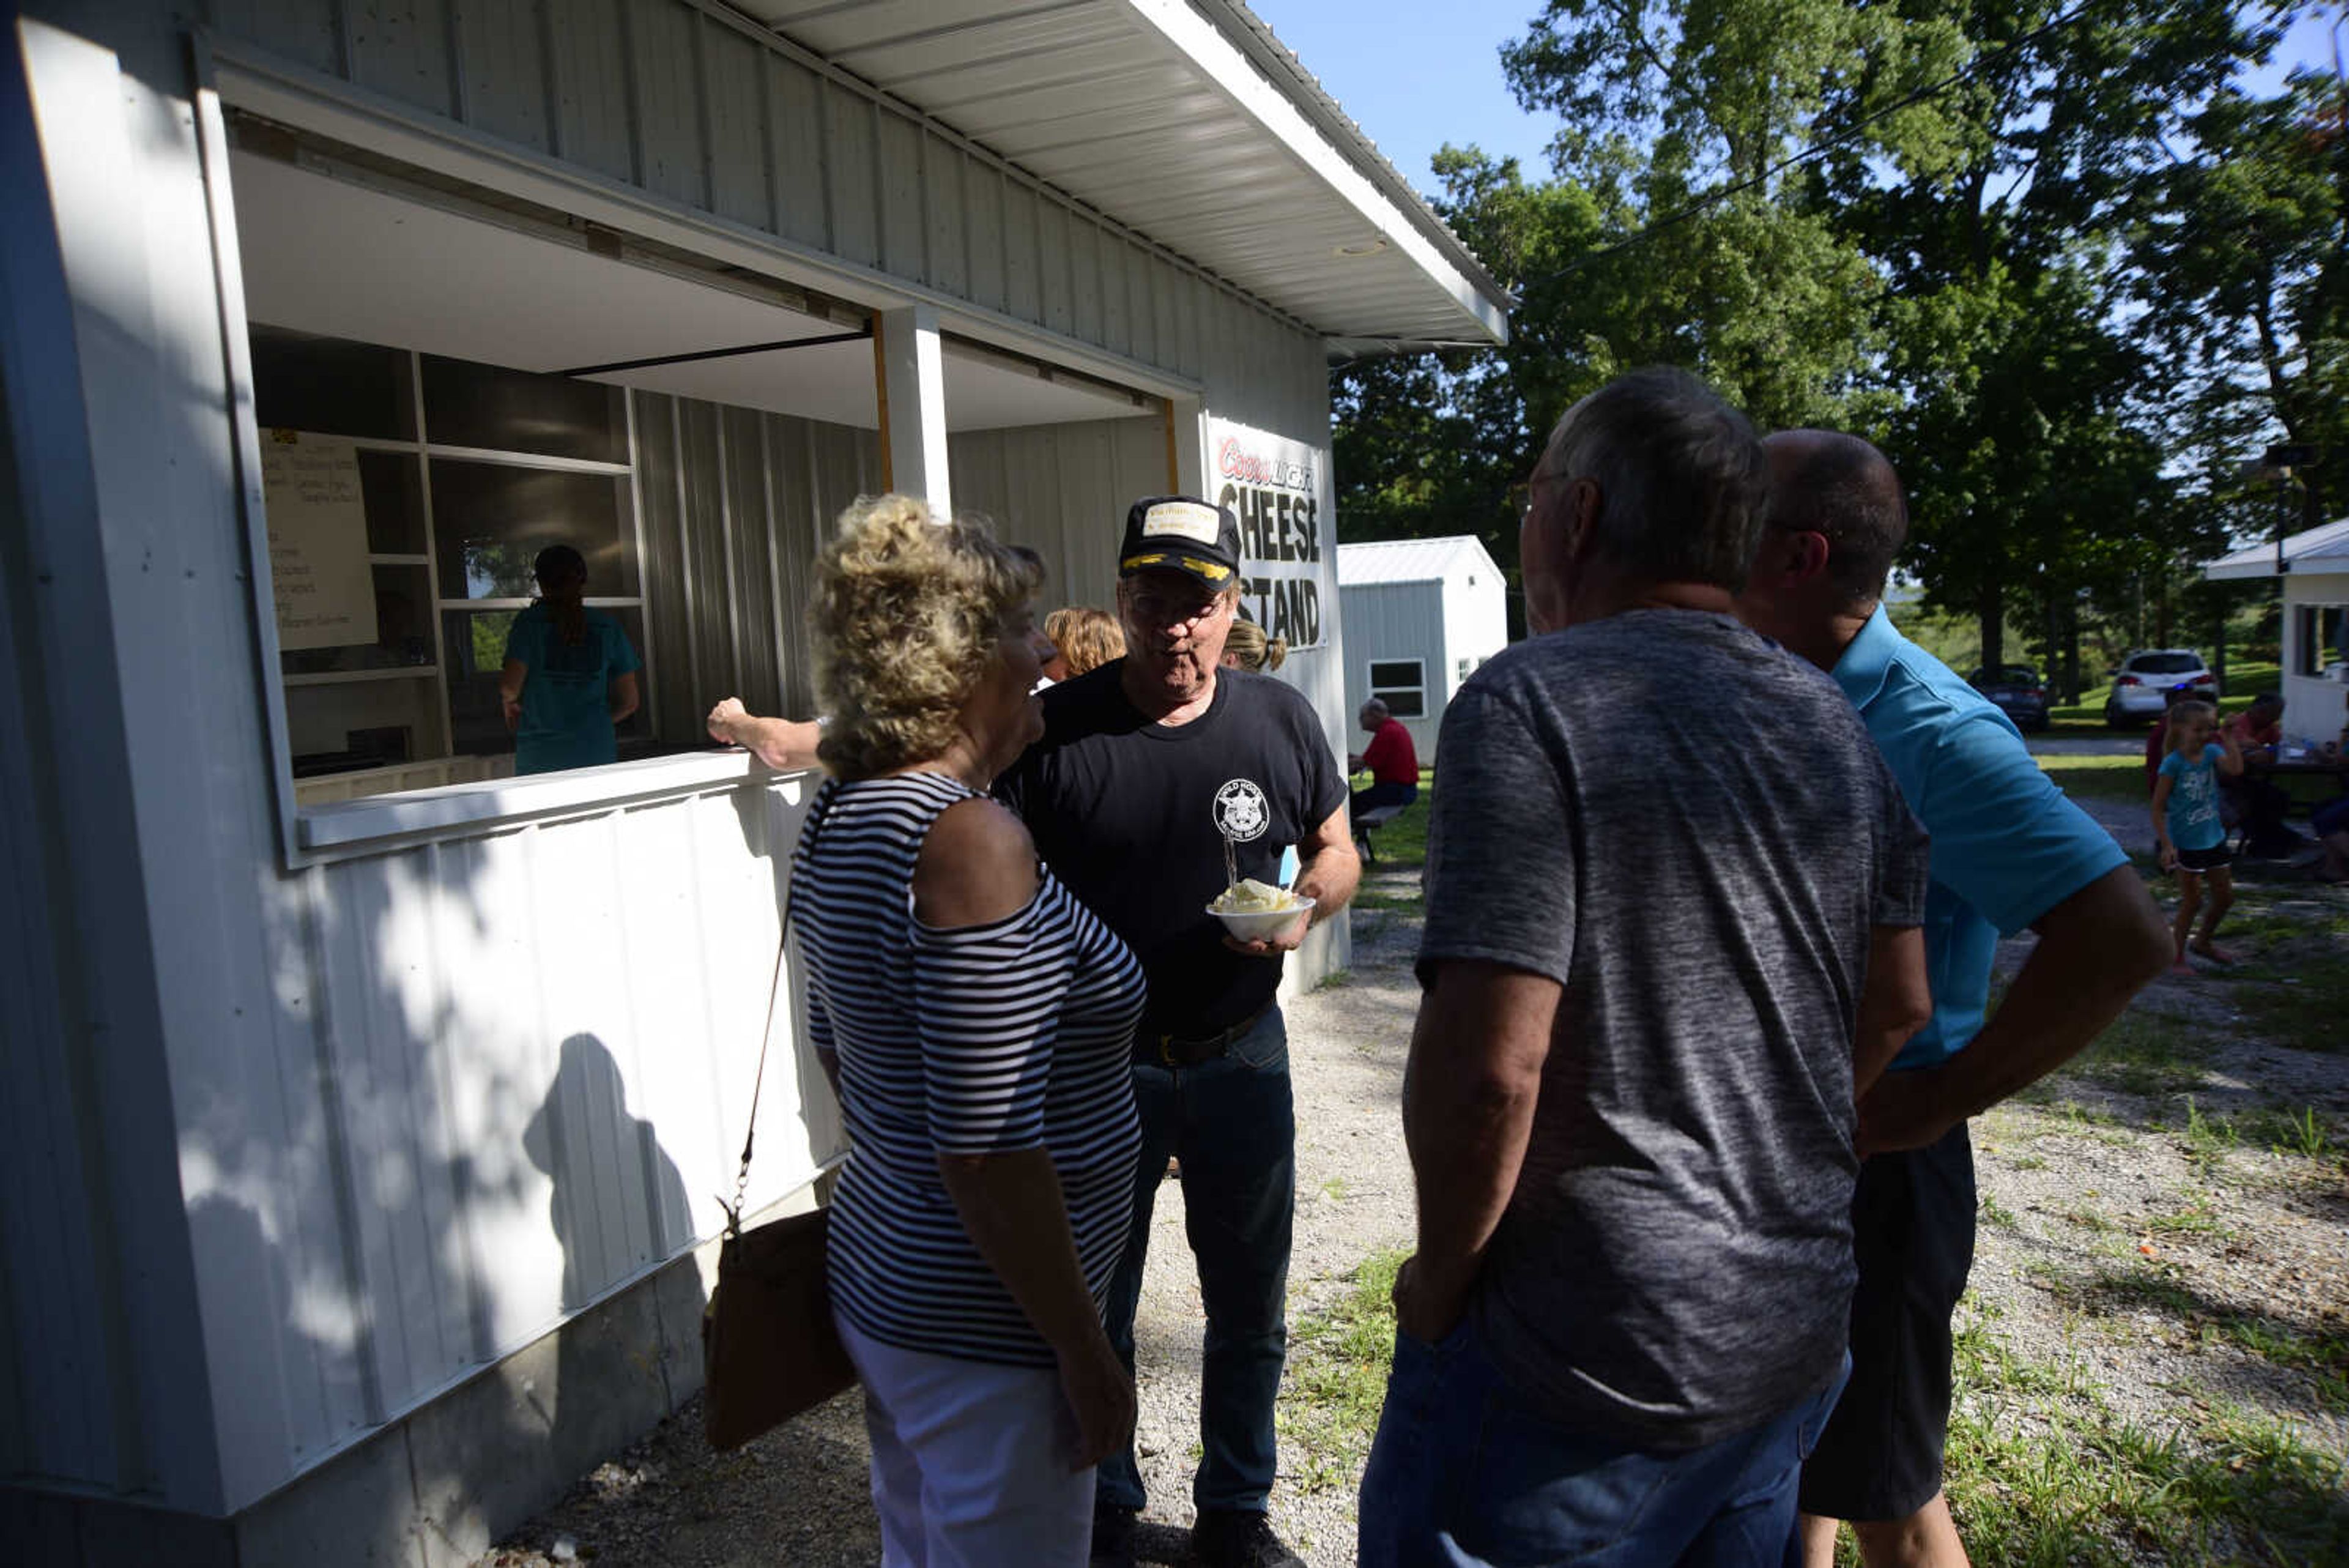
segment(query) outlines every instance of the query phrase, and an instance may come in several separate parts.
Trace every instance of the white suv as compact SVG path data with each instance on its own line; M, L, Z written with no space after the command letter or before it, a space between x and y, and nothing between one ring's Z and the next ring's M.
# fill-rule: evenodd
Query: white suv
M2219 683L2198 652L2189 649L2147 649L2131 654L2115 674L2103 714L2107 723L2116 727L2156 718L2165 710L2168 691L2182 686L2194 688L2196 697L2216 699Z

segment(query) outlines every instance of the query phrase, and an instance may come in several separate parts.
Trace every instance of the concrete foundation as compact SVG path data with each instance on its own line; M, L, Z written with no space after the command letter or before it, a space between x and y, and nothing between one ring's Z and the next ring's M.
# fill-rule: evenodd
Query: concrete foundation
M716 1273L718 1245L714 1241L664 1266L573 1316L552 1333L322 1461L279 1491L226 1520L144 1506L133 1501L47 1491L18 1485L0 1488L0 1563L14 1568L462 1568L688 1400L701 1388L700 1317ZM761 1220L810 1208L827 1181L774 1205Z

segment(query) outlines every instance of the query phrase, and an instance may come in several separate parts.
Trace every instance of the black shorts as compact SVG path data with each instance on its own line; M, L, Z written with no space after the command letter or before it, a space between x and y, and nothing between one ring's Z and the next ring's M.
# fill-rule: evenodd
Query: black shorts
M1848 1521L1891 1521L1910 1516L1939 1494L1951 1387L1952 1314L1971 1271L1975 1234L1975 1184L1970 1139L1963 1123L1925 1149L1875 1156L1863 1165L1855 1192L1854 1219L1857 1282L1852 1304L1851 1377L1801 1476L1798 1505L1805 1513Z
M2200 849L2179 849L2176 850L2178 869L2198 873L2227 867L2232 864L2233 853L2223 838L2218 845Z

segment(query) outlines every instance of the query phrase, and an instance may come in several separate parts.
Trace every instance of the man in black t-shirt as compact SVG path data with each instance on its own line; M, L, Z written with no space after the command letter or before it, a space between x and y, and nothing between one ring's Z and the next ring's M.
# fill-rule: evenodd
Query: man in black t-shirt
M1283 954L1350 899L1361 872L1347 824L1348 784L1309 701L1283 682L1217 665L1237 602L1239 535L1231 512L1187 497L1137 501L1128 514L1117 598L1128 654L1044 693L1046 733L998 784L998 794L1023 817L1051 871L1130 945L1146 970L1151 997L1135 1048L1135 1092L1143 1127L1132 1231L1106 1305L1106 1328L1129 1366L1154 1193L1171 1154L1178 1158L1206 1319L1202 1394L1203 1459L1195 1478L1195 1549L1208 1567L1275 1568L1299 1561L1273 1536L1265 1513L1276 1469L1274 1403L1286 1350L1285 1293L1294 1196L1294 1125L1283 1021L1275 1001ZM1237 943L1206 909L1226 887L1226 838L1241 877L1276 882L1284 848L1295 844L1301 858L1294 890L1317 905L1272 941ZM1145 1499L1132 1446L1100 1468L1093 1563L1131 1564L1133 1523Z

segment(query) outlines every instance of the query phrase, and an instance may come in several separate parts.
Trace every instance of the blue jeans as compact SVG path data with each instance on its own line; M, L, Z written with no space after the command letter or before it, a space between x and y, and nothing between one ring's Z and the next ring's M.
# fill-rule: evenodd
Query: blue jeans
M1204 1454L1192 1488L1197 1510L1265 1511L1276 1469L1274 1407L1286 1352L1285 1293L1294 1209L1294 1120L1284 1021L1276 1006L1218 1059L1179 1070L1137 1064L1133 1075L1143 1131L1131 1233L1108 1294L1104 1327L1129 1370L1134 1362L1134 1324L1155 1196L1170 1155L1180 1158L1188 1241L1196 1260L1206 1320L1200 1420ZM1132 1442L1098 1469L1098 1505L1141 1509L1146 1501Z
M1358 1542L1360 1568L1498 1568L1505 1564L1584 1564L1593 1568L1649 1568L1652 1565L1772 1565L1800 1561L1795 1542L1797 1479L1847 1375L1848 1362L1824 1388L1760 1427L1685 1452L1647 1452L1551 1421L1519 1400L1478 1347L1473 1327L1466 1323L1433 1347L1398 1334L1385 1406L1361 1487Z

